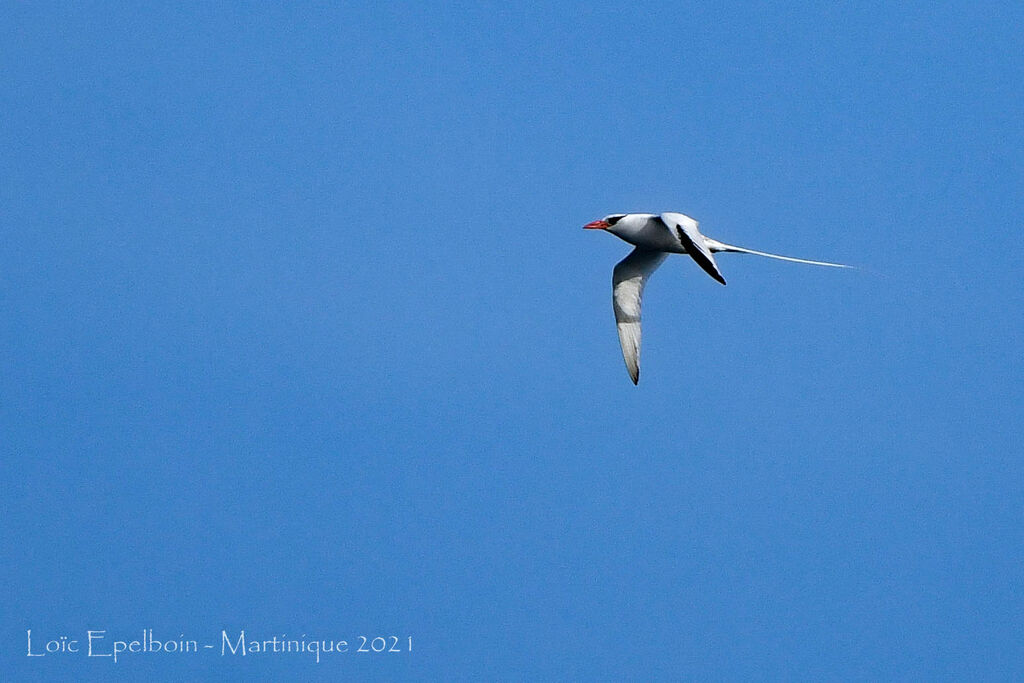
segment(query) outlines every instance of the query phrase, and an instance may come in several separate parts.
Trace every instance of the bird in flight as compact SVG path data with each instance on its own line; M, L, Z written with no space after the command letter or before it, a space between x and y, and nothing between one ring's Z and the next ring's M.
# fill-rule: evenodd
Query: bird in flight
M667 212L659 215L644 213L613 214L587 224L583 228L604 230L635 246L634 250L615 266L613 273L613 305L623 357L633 383L638 385L641 338L641 303L643 290L648 279L670 253L689 254L705 272L722 284L727 284L715 261L714 252L731 252L751 254L793 262L840 268L850 268L842 264L808 260L767 253L726 244L700 234L697 221L681 213Z

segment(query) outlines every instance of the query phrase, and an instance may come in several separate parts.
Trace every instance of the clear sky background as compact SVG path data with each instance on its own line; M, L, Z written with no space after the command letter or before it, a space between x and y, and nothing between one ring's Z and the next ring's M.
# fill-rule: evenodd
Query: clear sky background
M377 3L140 5L3 3L0 13L0 465L2 476L0 665L16 679L159 678L387 679L928 678L1024 678L1024 488L1022 392L1024 169L1024 13L1018 3L864 3L722 8L719 3ZM642 383L634 388L621 361L610 305L611 268L631 247L581 225L611 212L672 210L695 216L708 236L753 248L862 266L849 272L722 254L723 289L686 257L669 258L647 287ZM118 662L80 656L26 657L26 629L43 639L106 628L109 638L136 639L146 627L158 638L217 642L221 632L345 639L386 634L414 638L412 654L247 657L139 655Z

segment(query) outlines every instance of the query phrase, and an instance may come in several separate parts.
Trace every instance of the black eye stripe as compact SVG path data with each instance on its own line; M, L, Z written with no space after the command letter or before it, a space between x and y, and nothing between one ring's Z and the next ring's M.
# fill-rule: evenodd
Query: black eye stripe
M607 224L608 222L609 226L613 226L620 220L625 216L612 216L607 219Z

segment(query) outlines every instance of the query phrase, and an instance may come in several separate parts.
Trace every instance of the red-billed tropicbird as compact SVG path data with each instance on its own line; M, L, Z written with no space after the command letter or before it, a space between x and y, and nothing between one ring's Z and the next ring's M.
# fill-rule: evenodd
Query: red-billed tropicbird
M751 254L800 263L848 269L846 265L781 256L725 244L700 234L696 220L680 213L668 212L659 215L644 213L613 214L587 224L584 229L602 229L636 246L634 250L615 266L613 273L613 305L621 348L628 371L634 384L638 384L641 337L641 303L643 290L647 280L670 253L688 253L709 275L722 284L726 284L713 256L714 252L734 252Z

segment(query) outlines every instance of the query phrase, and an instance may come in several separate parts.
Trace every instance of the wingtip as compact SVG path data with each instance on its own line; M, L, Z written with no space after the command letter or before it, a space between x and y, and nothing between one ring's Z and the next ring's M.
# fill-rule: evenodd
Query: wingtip
M639 379L639 367L633 368L627 364L627 372L633 384L637 386Z

